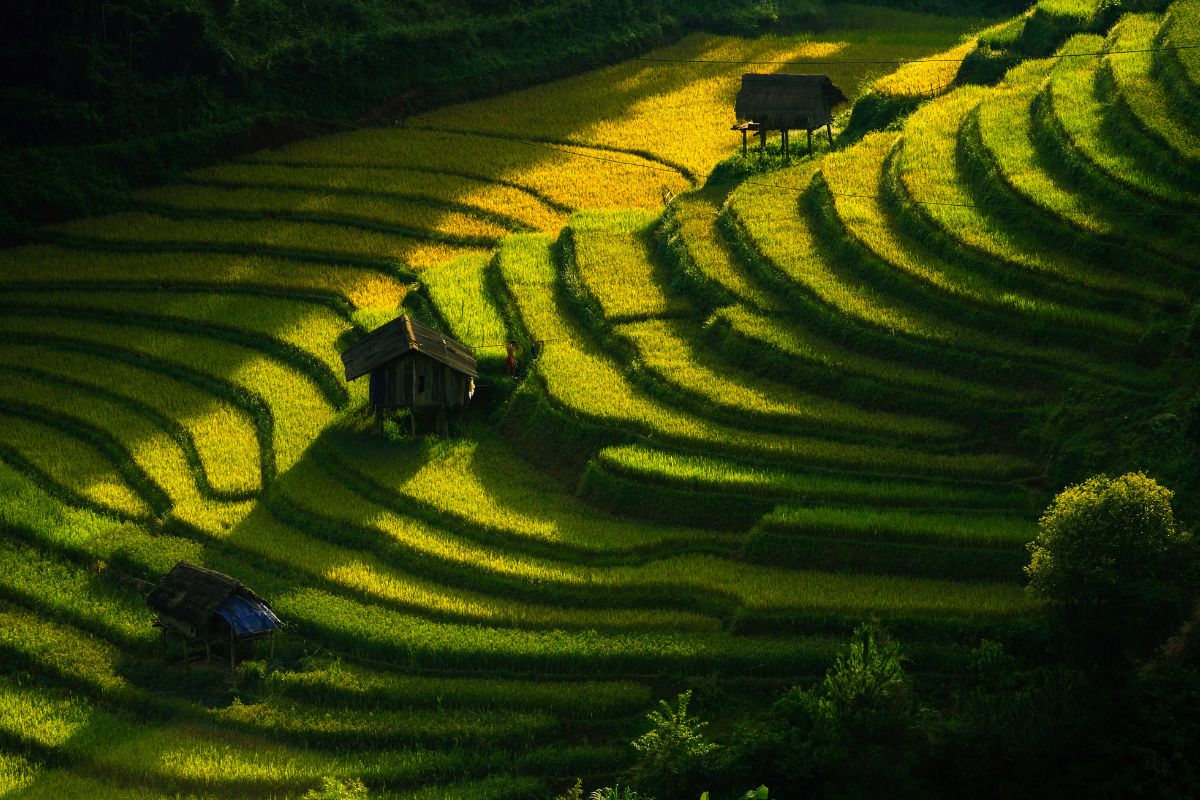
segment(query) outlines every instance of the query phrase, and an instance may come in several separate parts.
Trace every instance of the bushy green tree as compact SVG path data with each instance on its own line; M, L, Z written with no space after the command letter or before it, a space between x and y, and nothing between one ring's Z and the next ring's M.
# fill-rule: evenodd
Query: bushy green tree
M632 743L638 755L632 774L634 782L639 788L664 800L675 798L694 798L704 784L712 758L718 746L706 739L702 731L707 724L687 712L692 694L690 690L678 695L675 707L666 701L660 701L660 707L647 715L652 728Z
M1088 653L1138 656L1163 639L1188 606L1188 594L1195 581L1195 554L1190 535L1177 524L1171 505L1173 493L1143 473L1130 473L1115 479L1102 475L1061 491L1041 518L1039 532L1030 546L1031 560L1026 569L1031 591L1047 599L1071 626L1077 644L1084 644Z
M794 687L775 704L767 718L739 727L729 753L726 770L729 781L763 780L786 796L855 797L874 796L905 797L921 794L913 770L923 746L918 711L904 668L900 647L870 623L856 628L848 650L839 655L820 683L812 688Z

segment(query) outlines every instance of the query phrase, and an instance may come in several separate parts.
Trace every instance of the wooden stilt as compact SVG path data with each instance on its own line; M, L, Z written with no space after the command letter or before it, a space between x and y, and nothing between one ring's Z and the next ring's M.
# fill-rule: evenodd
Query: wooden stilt
M784 161L790 161L790 153L789 132L786 128L781 131L781 143L783 154Z
M742 153L744 158L747 154L747 139L748 137L746 129L742 129Z
M830 146L832 147L834 143L833 137L832 135L831 124L827 122L826 128L827 126L827 130Z
M765 127L761 127L759 131L760 145L760 149L765 152L766 148L767 131Z
M813 153L812 142L812 133L811 129L807 130L808 148L808 155L811 157Z
M230 635L230 663L231 675L234 682L236 685L236 642L234 633L231 626Z
M190 671L190 657L188 643L186 636L182 637L183 645L185 671Z

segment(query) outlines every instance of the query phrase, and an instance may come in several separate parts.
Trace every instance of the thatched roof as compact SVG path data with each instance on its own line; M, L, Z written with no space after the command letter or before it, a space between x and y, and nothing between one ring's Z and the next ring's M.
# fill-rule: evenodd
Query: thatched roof
M178 562L147 598L147 605L158 614L160 624L192 638L207 639L228 638L231 630L237 638L246 638L265 634L281 627L282 623L265 602L241 582L221 573L186 562Z
M406 355L411 352L419 352L473 378L478 378L477 361L466 347L454 339L405 315L376 329L342 353L347 382L353 380L388 362Z
M804 129L811 130L831 122L833 108L848 98L825 75L745 74L742 79L742 86L735 100L735 112L739 120L753 121L770 130L792 129L799 130Z

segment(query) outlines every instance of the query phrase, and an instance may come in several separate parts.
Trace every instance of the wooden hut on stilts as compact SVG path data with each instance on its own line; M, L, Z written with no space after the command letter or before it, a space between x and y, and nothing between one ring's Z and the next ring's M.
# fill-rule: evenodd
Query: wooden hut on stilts
M821 75L765 74L743 74L741 89L735 99L735 111L738 121L731 129L742 133L742 152L746 155L748 133L755 132L759 135L761 146L765 151L768 130L781 131L782 148L785 159L790 157L789 130L805 130L808 137L808 154L812 156L812 132L822 127L826 128L831 146L833 142L831 125L833 107L848 99L832 82L829 77Z
M379 425L386 408L408 407L412 414L412 432L416 434L416 415L419 410L433 410L437 413L436 428L441 435L447 435L449 412L466 409L479 375L476 359L462 343L405 315L376 329L344 351L342 357L347 382L370 374L369 397Z
M238 643L272 637L283 629L283 624L263 599L243 584L230 576L184 561L176 564L147 598L147 604L156 614L155 625L160 629L164 647L169 634L179 635L183 641L185 666L189 665L189 643L196 642L204 647L207 663L211 666L213 645L228 643L231 675L236 672Z

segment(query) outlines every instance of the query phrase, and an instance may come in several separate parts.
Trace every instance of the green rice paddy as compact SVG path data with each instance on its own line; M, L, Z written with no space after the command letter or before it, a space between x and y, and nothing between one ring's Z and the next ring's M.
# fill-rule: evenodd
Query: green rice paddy
M1117 52L1196 37L1199 4L1178 0L1163 15L1133 14L1100 31L1096 2L1043 2L1023 25L1054 32L1062 53L1106 54L1024 61L993 86L955 87L947 67L870 68L861 63L973 52L985 23L844 5L826 32L750 39L694 34L657 52L675 63L625 62L505 96L432 111L405 124L318 137L191 172L172 185L140 190L129 212L45 227L34 242L0 252L0 796L18 798L300 798L329 778L364 781L375 798L550 798L582 776L589 786L610 782L632 763L628 743L653 702L709 680L741 704L823 672L847 633L872 616L902 633L912 672L934 681L963 673L969 644L1017 629L1037 612L1019 571L1047 499L1046 458L1014 433L1081 381L1151 395L1168 380L1140 355L1145 333L1197 297L1195 248L1155 217L1111 214L1134 201L1149 211L1200 212L1197 51L1123 56ZM864 89L924 104L892 128L766 169L727 129L741 64L745 59L821 62L849 97ZM346 385L339 353L361 334L405 312L425 319L474 348L481 368L476 405L448 438L405 436L406 419L373 429L363 380ZM275 650L245 647L237 675L157 637L143 595L179 559L235 575L268 600L288 627ZM508 377L503 362L507 340L518 341L521 375Z

